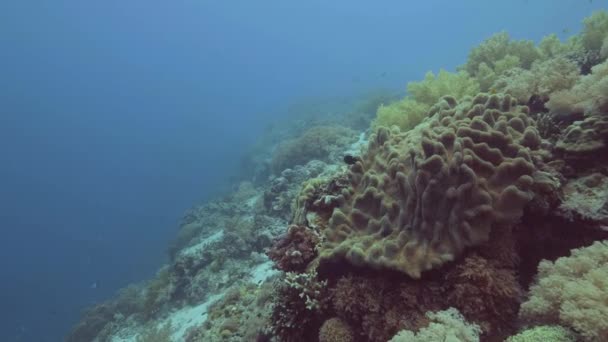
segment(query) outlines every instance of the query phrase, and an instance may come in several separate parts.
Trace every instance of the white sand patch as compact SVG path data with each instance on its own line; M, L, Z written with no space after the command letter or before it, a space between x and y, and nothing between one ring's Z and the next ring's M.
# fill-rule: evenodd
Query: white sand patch
M357 156L361 154L362 150L367 146L368 142L368 141L364 132L359 135L359 136L358 140L352 144L350 146L345 152L345 154L349 154Z
M193 307L186 307L172 313L167 318L164 322L160 322L158 326L162 326L170 321L173 329L172 340L176 342L180 341L184 341L185 336L184 335L188 329L199 325L206 321L208 315L207 314L208 307L215 302L223 297L224 293L212 295L203 303Z
M245 203L246 206L251 210L253 210L256 206L256 204L260 199L262 195L261 193L260 193L248 199Z
M184 256L189 255L197 255L200 251L204 249L209 245L216 242L221 240L223 237L224 231L221 229L211 235L202 240L195 244L180 251L180 255Z
M170 322L173 331L170 339L174 342L180 342L185 340L185 334L189 328L198 326L205 322L208 316L207 312L210 305L223 297L225 293L220 293L209 297L205 302L195 306L188 306L172 312L167 316L152 323L147 324L144 326L123 328L110 339L111 342L136 342L139 335L143 329L156 326L160 330Z
M250 273L250 280L255 284L260 284L265 281L272 276L278 273L279 271L273 268L273 261L268 260L254 267Z

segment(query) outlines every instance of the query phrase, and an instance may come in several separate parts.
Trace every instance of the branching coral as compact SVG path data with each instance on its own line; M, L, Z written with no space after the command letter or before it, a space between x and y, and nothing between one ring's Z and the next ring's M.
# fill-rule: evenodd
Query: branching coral
M395 269L417 279L423 271L432 269L454 259L467 247L481 244L487 240L493 224L512 224L521 217L524 205L533 198L534 177L537 173L535 151L539 148L541 141L531 119L527 116L527 107L518 107L510 96L488 95L482 94L459 103L453 98L447 97L434 110L434 116L425 125L407 133L392 132L381 128L370 140L368 151L350 170L352 188L344 193L345 204L335 210L324 233L326 240L320 247L320 257L326 260L344 258L356 265Z
M520 315L524 320L552 324L559 324L570 327L580 334L588 341L608 341L608 286L608 241L598 242L588 247L572 250L571 256L560 258L554 262L542 261L538 267L538 281L530 290L530 298L521 307Z
M324 313L327 308L328 295L326 288L327 283L318 279L315 272L301 274L293 273L286 273L285 277L281 283L276 287L276 295L271 318L273 331L281 340L290 341L305 341L314 340L317 336L318 329L323 321Z

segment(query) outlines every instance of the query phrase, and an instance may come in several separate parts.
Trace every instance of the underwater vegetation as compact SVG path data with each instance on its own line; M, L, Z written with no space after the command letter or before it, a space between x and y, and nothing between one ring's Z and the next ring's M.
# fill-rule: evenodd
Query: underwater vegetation
M319 341L323 342L396 341L608 341L608 150L608 12L600 11L585 19L582 32L562 43L554 34L539 42L512 40L506 32L498 33L471 50L468 60L455 72L428 73L424 80L409 83L406 98L373 102L378 111L364 132L356 125L310 125L289 130L288 138L267 143L262 158L250 158L267 169L265 177L241 183L232 194L192 208L184 216L175 239L169 248L170 262L151 281L125 289L113 299L90 308L68 336L67 341Z

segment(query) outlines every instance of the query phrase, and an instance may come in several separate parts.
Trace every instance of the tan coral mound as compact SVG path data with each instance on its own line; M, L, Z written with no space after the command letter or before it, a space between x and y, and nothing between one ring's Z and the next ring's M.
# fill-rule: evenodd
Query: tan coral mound
M516 105L516 101L508 95L492 95L480 94L473 98L466 98L459 104L452 97L446 97L430 111L433 116L415 129L405 133L380 128L371 138L368 150L350 170L351 189L343 192L344 202L332 215L325 233L326 240L320 248L321 260L345 258L353 264L398 270L418 279L423 271L432 269L454 259L467 247L486 242L493 225L510 225L520 218L525 204L532 199L537 156L541 140L526 107Z

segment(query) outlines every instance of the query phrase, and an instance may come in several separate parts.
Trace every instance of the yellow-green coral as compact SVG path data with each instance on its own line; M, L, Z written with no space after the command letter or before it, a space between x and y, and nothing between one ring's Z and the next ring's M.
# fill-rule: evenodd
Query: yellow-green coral
M384 127L398 126L401 130L406 131L414 127L424 119L431 106L438 102L441 97L448 95L458 99L468 95L472 96L479 92L479 85L477 81L469 76L466 72L451 73L441 69L437 75L432 72L427 73L424 80L417 82L409 82L407 86L408 96L400 101L379 108L377 112L377 117L374 123L375 127L385 126Z
M530 288L530 297L521 307L520 315L524 320L552 324L558 324L572 328L579 333L588 341L608 341L608 276L608 241L597 242L588 247L572 250L571 256L559 258L555 262L543 261L538 265L538 282Z
M520 67L521 63L519 58L516 56L508 55L503 58L495 62L493 68L489 66L484 62L480 63L476 76L476 78L480 85L480 89L483 91L487 91L491 89L495 81L502 75L509 70Z
M467 322L460 312L454 308L450 308L446 310L437 312L427 312L426 315L431 322L427 327L421 329L417 333L407 330L402 330L388 342L435 342L439 341L460 342L478 342L480 337L481 330L478 325Z
M407 90L415 101L426 104L430 106L438 102L441 97L450 95L458 100L466 95L472 96L479 92L479 85L477 81L469 76L466 72L461 71L456 73L451 73L441 69L437 75L432 72L427 72L423 81L408 83Z
M599 53L605 40L608 35L608 11L597 11L590 16L584 19L583 22L584 27L581 36L582 44L587 50L594 51Z
M550 100L546 103L546 107L554 113L558 114L571 113L584 113L588 115L597 112L608 112L608 60L602 63L593 67L591 74L580 77L571 89L554 91L550 96Z
M552 325L548 326L539 326L527 329L515 335L508 338L505 342L573 342L577 341L577 337L575 333L568 329L557 325Z
M471 75L477 76L482 62L491 69L496 71L497 62L502 60L509 56L516 57L519 61L522 68L528 69L534 61L541 57L539 50L535 47L533 42L529 40L511 40L510 36L505 32L501 32L494 35L471 50L466 64L461 67Z
M381 105L378 109L376 118L373 124L376 127L384 126L385 127L398 126L401 130L406 131L414 127L418 124L425 118L430 106L426 104L418 102L408 96L406 98L388 105Z
M546 98L553 92L561 90L569 89L579 80L579 68L575 63L563 57L557 57L542 61L538 61L533 64L531 70L527 70L520 68L515 68L507 72L502 76L497 79L493 86L495 90L509 94L515 97L522 104L526 104L532 95L537 95Z

